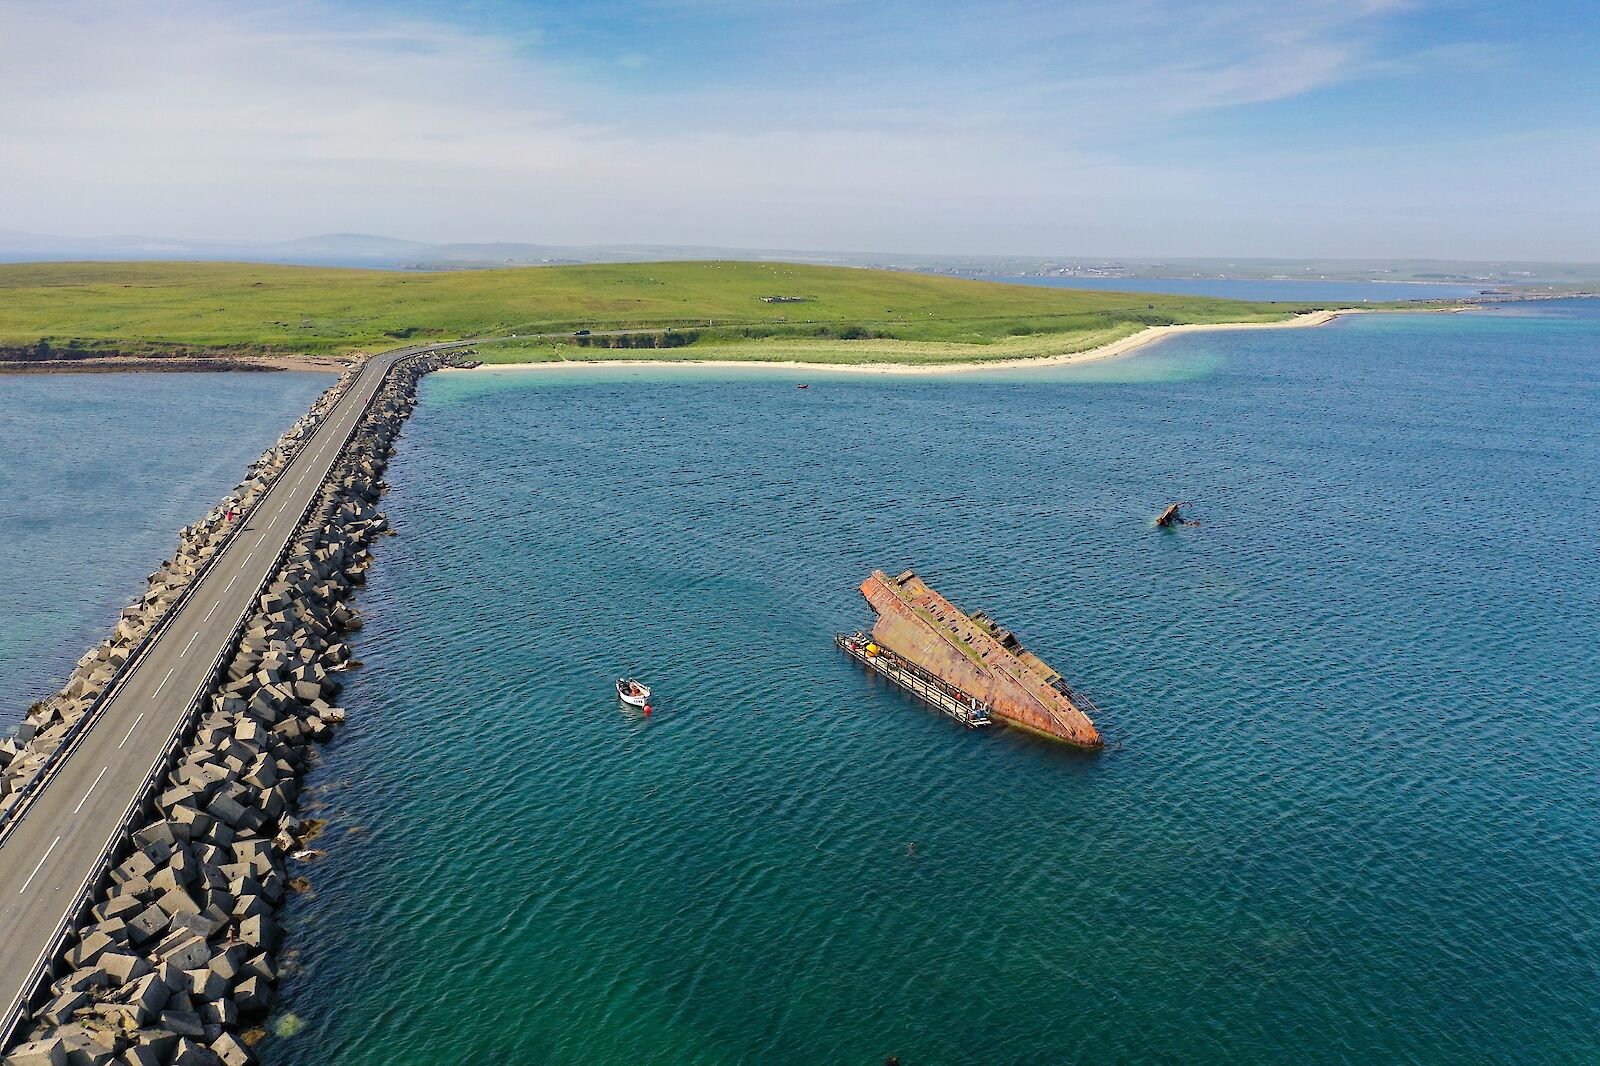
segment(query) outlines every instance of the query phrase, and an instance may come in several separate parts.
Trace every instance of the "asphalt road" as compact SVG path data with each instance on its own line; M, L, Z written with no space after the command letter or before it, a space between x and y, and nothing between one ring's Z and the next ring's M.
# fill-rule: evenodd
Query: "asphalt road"
M104 850L121 829L123 816L163 753L190 701L211 679L211 667L240 619L252 608L254 593L293 534L301 513L319 490L346 437L390 366L405 355L456 344L399 349L370 359L351 388L251 514L247 522L141 659L0 845L0 1002L8 1019L40 963L41 956Z

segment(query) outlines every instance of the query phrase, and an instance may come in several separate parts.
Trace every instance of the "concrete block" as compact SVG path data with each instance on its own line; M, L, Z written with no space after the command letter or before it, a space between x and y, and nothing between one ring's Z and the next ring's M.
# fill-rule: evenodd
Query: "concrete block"
M146 849L153 843L160 841L170 846L176 843L177 839L166 821L162 820L148 824L135 832L133 838L135 845L142 849Z
M173 1066L221 1066L222 1060L207 1045L192 1040L187 1037L180 1037L176 1054L173 1060Z
M153 967L144 957L123 951L105 951L99 958L98 967L104 970L109 978L119 986L142 977L153 972Z
M110 918L122 918L126 920L143 908L138 900L125 894L113 894L93 907L91 912L98 922Z
M266 1011L270 1002L270 985L257 975L252 974L237 982L234 988L233 1000L241 1014L247 1017L260 1015Z
M185 891L187 886L187 880L182 874L180 869L176 868L169 862L149 876L149 882L152 888L162 893L173 890Z
M230 998L225 997L216 1001L202 1003L199 1007L199 1013L208 1030L214 1027L218 1029L237 1027L239 1020L238 1009Z
M204 840L209 843L220 846L228 846L234 842L236 835L233 829L222 822L216 821L205 834Z
M189 985L189 994L198 1002L214 1002L220 1000L228 993L228 983L208 966L204 968L188 971Z
M161 1027L182 1037L201 1037L204 1033L204 1025L197 1012L173 1009L169 1006L161 1015L160 1023Z
M116 890L119 894L128 895L146 902L150 899L154 891L147 880L142 876L132 877L118 885Z
M242 825L246 817L246 808L235 800L225 796L218 796L212 800L208 808L208 812L218 819L232 827L237 828Z
M160 935L172 918L157 906L152 904L129 920L128 927L132 942L136 944L144 944Z
M136 1009L139 1016L137 1025L143 1026L148 1023L164 1009L169 1001L172 991L158 973L152 972L132 982L119 992L116 999Z
M212 953L204 938L184 930L181 940L169 947L164 947L159 956L162 962L175 965L181 970L192 970L208 964Z
M215 953L208 967L230 985L238 978L249 956L247 950L242 945L232 944Z
M84 991L93 994L98 991L112 987L113 983L109 975L102 969L98 967L69 971L51 985L52 990L58 994L68 991Z
M186 913L173 916L167 927L174 932L187 931L208 939L216 934L228 923L225 917L218 918L215 914L203 911L193 914Z
M102 953L117 947L116 942L103 933L97 931L88 934L68 952L68 961L76 968L86 968L94 965Z
M200 907L188 893L180 889L169 889L157 898L156 905L171 918L184 914L200 914Z
M59 1036L52 1036L22 1044L13 1050L4 1059L5 1066L67 1066L67 1051L64 1043Z
M254 1053L244 1044L229 1033L224 1033L211 1043L211 1048L226 1066L252 1066L257 1061Z
M268 953L263 952L250 958L245 962L241 972L244 977L255 976L259 977L270 985L276 984L278 975L275 967Z
M175 1054L179 1037L168 1030L151 1027L142 1029L134 1035L135 1046L148 1048L157 1056L157 1060L164 1064L170 1062Z
M189 840L203 839L215 822L214 816L190 806L179 806L171 809L172 821L183 828L183 832Z
M159 867L165 865L172 855L175 841L171 844L164 840L155 840L141 848L142 853L150 859L154 867Z
M65 992L56 997L35 1013L35 1017L44 1020L52 1026L59 1027L72 1019L74 1012L89 1005L93 1001L87 992L79 990Z
M150 1046L136 1044L126 1049L123 1054L123 1062L128 1066L165 1066L165 1059Z
M264 914L270 914L270 907L260 895L242 895L235 898L231 911L233 917L241 921L245 919Z
M238 941L252 950L266 952L272 951L277 945L277 929L276 924L269 914L258 913L241 920L238 927Z

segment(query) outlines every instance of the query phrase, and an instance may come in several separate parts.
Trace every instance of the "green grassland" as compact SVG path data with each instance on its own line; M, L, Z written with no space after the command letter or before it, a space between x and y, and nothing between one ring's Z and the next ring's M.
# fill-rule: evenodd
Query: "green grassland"
M0 358L59 358L104 353L136 356L338 354L425 341L592 330L656 330L639 336L529 340L482 348L482 359L502 362L655 358L924 363L961 362L1058 354L1093 347L1159 324L1278 321L1314 306L1193 297L1054 289L874 270L742 262L677 262L417 273L221 263L67 263L0 265ZM767 303L770 296L799 297L803 302Z

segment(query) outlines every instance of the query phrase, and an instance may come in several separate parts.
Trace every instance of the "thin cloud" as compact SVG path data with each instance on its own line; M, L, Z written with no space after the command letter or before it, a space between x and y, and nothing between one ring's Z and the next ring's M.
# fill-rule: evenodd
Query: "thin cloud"
M1320 165L1263 135L1244 152L1206 152L1205 121L1358 82L1484 61L1468 44L1396 43L1398 4L1224 0L1198 8L1145 1L959 6L776 3L731 11L706 3L654 3L638 31L572 26L559 11L509 25L355 15L316 0L249 6L178 3L55 4L14 0L0 7L0 168L7 186L0 227L72 234L144 231L186 237L288 237L326 230L364 230L432 240L713 243L747 246L1107 254L1380 253L1383 231L1362 228L1361 191L1377 175L1405 174L1407 203L1443 177L1424 154L1398 161L1393 147ZM1289 180L1324 192L1316 212L1262 214ZM1394 251L1473 255L1464 224L1424 213L1460 244ZM1505 188L1506 160L1464 160L1481 188ZM1593 207L1575 211L1568 241L1593 232Z

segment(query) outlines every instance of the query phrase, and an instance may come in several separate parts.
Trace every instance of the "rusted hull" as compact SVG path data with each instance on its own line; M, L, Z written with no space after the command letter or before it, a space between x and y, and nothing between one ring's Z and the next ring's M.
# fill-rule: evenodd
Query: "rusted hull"
M1104 744L1091 718L1046 665L1020 647L1011 635L981 616L968 616L908 571L892 579L878 570L861 585L861 591L879 617L872 631L874 641L985 703L995 718L1035 733L1085 748L1098 749Z

